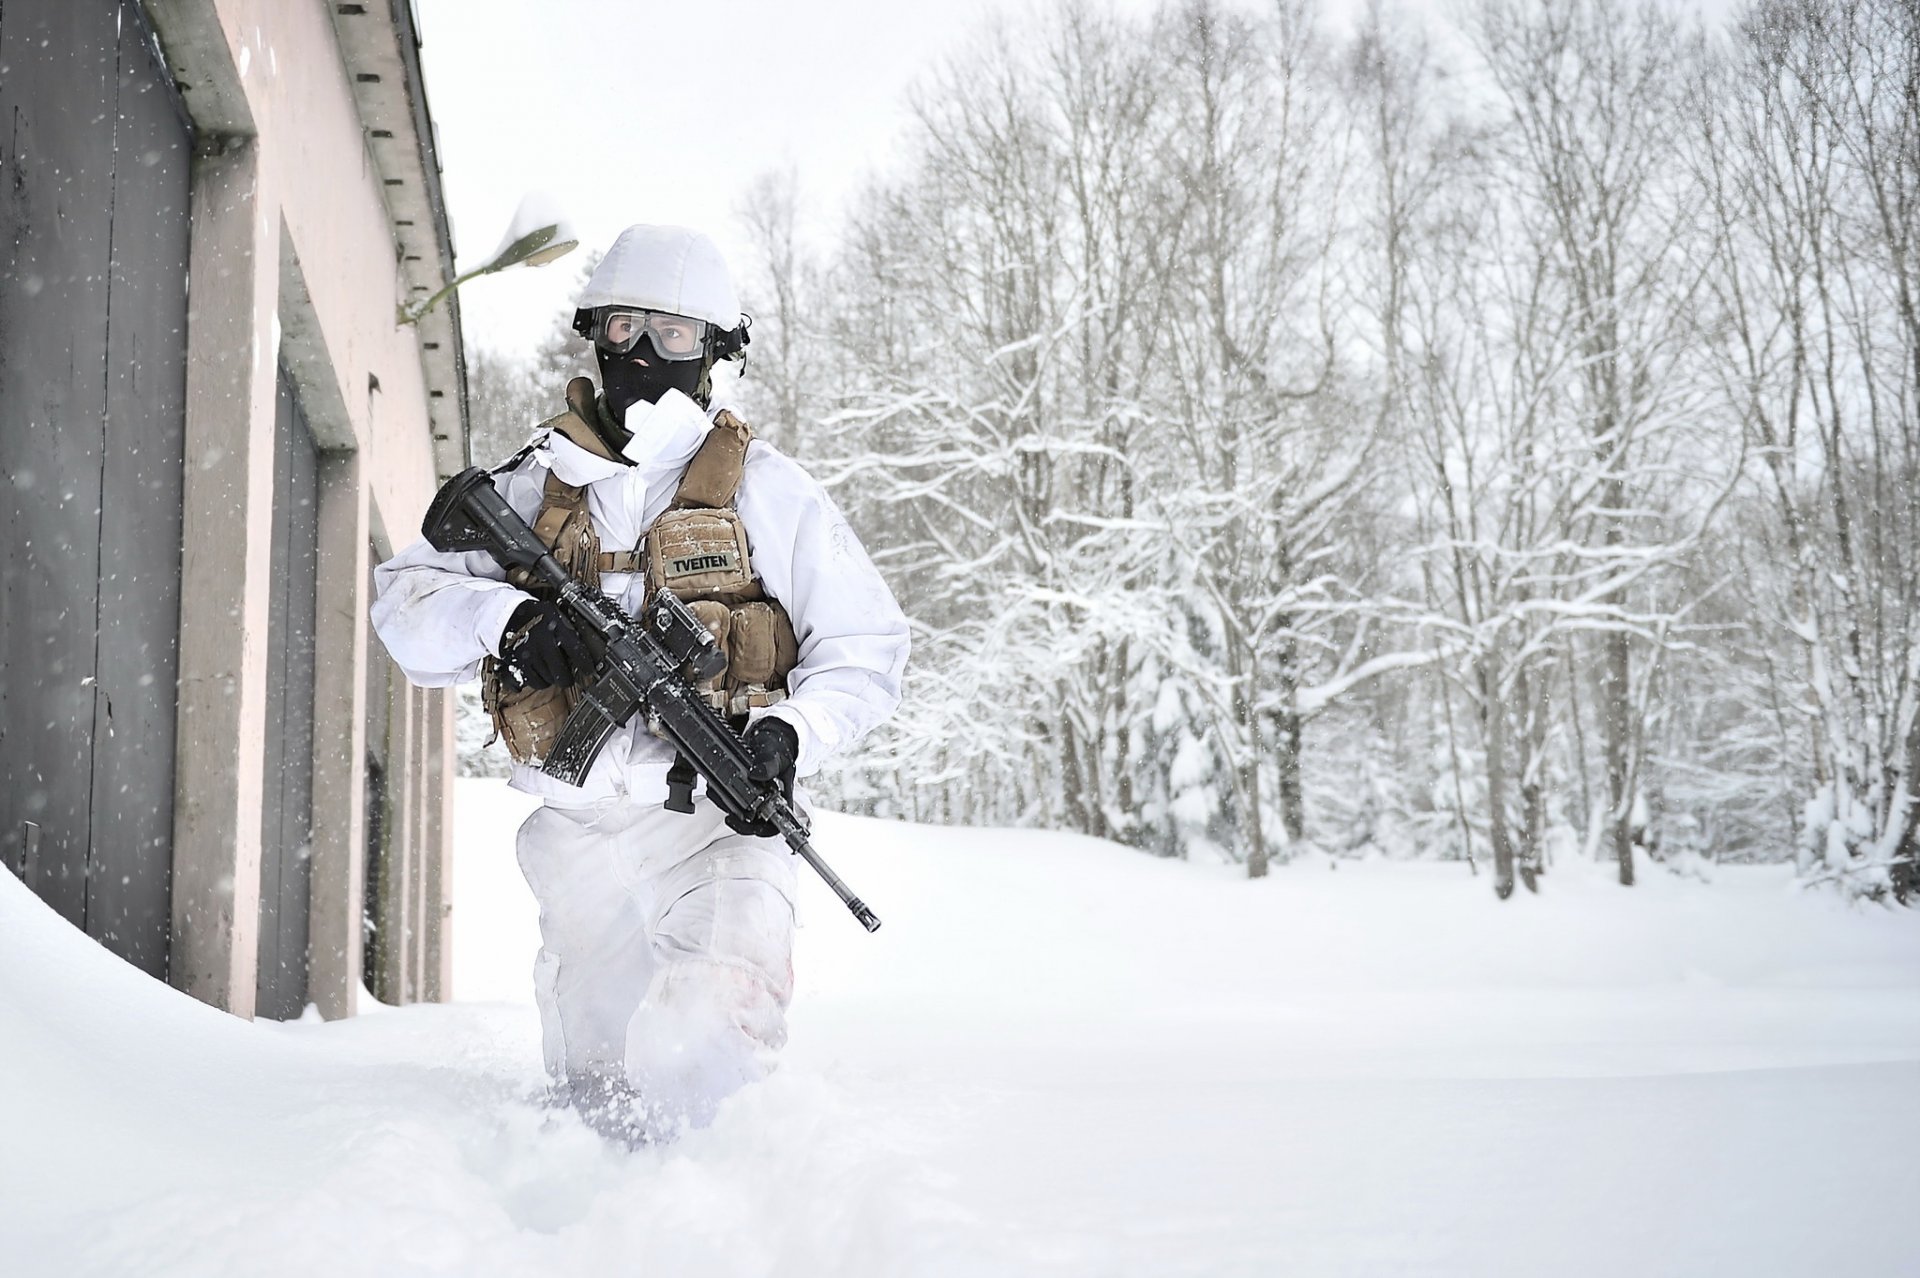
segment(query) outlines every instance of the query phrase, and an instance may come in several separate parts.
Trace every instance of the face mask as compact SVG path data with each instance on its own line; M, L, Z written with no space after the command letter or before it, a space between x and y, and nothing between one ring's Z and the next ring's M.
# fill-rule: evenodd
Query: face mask
M622 421L628 408L636 402L656 403L667 390L678 390L704 407L708 365L705 359L667 361L656 357L650 336L643 335L628 354L613 355L596 347L595 354L602 374L602 388L615 421ZM646 360L644 366L635 360Z

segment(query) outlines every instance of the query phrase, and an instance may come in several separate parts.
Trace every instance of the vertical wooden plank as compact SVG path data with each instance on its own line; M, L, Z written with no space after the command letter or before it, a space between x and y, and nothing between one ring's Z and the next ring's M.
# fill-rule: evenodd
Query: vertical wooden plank
M410 931L409 948L410 998L418 1002L426 998L429 895L427 867L434 853L430 835L431 785L429 767L432 727L430 690L408 685L413 702L412 787L414 799L412 853L409 868Z
M273 597L268 630L269 646L266 791L263 797L259 961L256 983L256 1015L282 1019L298 1017L306 1004L308 920L311 894L315 576L317 552L316 460L311 438L291 380L282 369L278 383L272 564L268 584Z
M282 791L278 853L283 861L279 926L284 980L281 1008L297 1016L307 1003L309 918L312 883L315 673L317 657L315 643L318 535L317 459L310 430L296 394L290 394L291 413L288 508L286 697L284 718L275 728L284 738L283 756L287 762L279 781Z
M387 957L387 911L385 907L392 870L391 845L392 796L385 764L369 755L367 766L366 850L363 913L363 978L367 988L382 1003L397 1003L393 989L392 966Z
M386 778L388 801L376 905L378 913L378 951L381 983L376 992L385 1001L402 1004L411 998L408 957L412 919L409 882L412 852L414 795L411 782L412 688L403 679L389 676Z
M367 690L365 694L366 845L363 916L364 930L363 972L368 988L381 1002L398 1003L388 940L391 923L387 906L393 874L393 851L396 801L392 779L394 666L374 634L364 611L358 620L365 628ZM367 597L371 598L373 569L379 557L370 544L363 543L362 569Z
M451 778L455 762L451 756L451 693L446 689L425 689L427 736L424 862L425 933L423 939L424 971L423 1000L444 1001L451 996L451 974L450 827L449 811Z
M120 32L105 375L106 444L102 461L97 698L93 734L88 930L109 949L155 976L165 976L168 943L180 590L191 134L164 67L155 59L137 9L127 6Z
M9 552L0 558L0 862L20 861L29 821L38 832L31 886L62 915L85 927L93 756L102 461L104 448L108 291L113 195L113 107L117 45L115 5L54 0L12 0L0 16L0 542Z
M276 1003L283 964L279 919L285 861L280 844L284 790L279 781L287 765L287 737L279 728L287 712L288 592L287 569L292 446L292 391L282 370L277 380L274 440L270 565L265 585L268 595L266 646L264 790L262 796L255 1015L285 1019Z

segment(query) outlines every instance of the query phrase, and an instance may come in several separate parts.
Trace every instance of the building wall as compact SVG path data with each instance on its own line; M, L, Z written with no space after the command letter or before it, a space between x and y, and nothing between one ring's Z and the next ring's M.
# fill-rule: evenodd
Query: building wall
M359 565L410 540L437 483L423 335L394 321L406 288L392 203L399 179L373 161L361 75L344 58L337 23L383 22L382 7L271 0L219 0L171 10L183 21L159 34L204 134L223 139L197 158L188 402L188 455L185 593L216 605L183 622L179 792L195 799L181 807L175 830L176 985L246 1015L258 977L263 762L270 733L267 687L272 511L271 439L276 361L284 358L320 455L313 800L314 820L308 995L328 1016L350 1013L363 978L361 955L374 954L383 995L397 1001L425 996L426 942L439 944L447 902L395 891L425 878L422 866L444 859L446 785L426 771L429 760L450 755L451 709L445 693L420 694L369 670L387 658L364 640L367 589ZM361 933L365 862L366 688L390 688L385 857L393 864L379 882L409 906L365 948ZM242 519L247 536L235 540L195 513Z
M383 997L397 1001L443 994L448 785L439 773L452 757L451 705L445 693L410 690L366 637L367 562L412 539L444 466L465 440L449 442L447 403L463 405L456 315L437 315L428 334L395 322L401 300L452 267L445 229L394 212L419 207L422 184L438 209L437 173L412 161L432 148L410 131L422 89L404 74L411 18L406 6L290 0L146 0L155 42L192 121L177 685L167 977L182 990L241 1015L253 1015L260 976L263 860L301 854L286 834L284 677L287 606L274 590L275 529L289 526L276 502L276 416L285 428L287 392L312 446L313 570L310 777L312 823L305 928L285 926L287 866L267 865L269 952L275 965L295 961L305 931L305 996L330 1017L352 1013L370 953ZM382 889L409 888L405 896L370 903L395 918L365 945L368 825L387 831ZM368 758L386 758L385 808L368 821ZM377 156L368 119L381 111L384 153ZM71 0L73 6L113 7L117 0Z
M15 0L0 8L0 455L0 859L66 918L146 971L164 975L167 963L176 651L178 637L188 202L193 132L136 10L115 1Z

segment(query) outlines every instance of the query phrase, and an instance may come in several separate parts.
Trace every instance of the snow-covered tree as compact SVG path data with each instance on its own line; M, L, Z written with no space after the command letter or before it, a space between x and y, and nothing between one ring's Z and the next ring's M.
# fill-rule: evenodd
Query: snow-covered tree
M1915 774L1920 764L1920 313L1920 17L1903 0L1838 0L1815 4L1767 1L1749 9L1701 90L1703 176L1718 242L1711 275L1724 399L1757 458L1756 481L1772 516L1751 526L1773 569L1742 578L1780 690L1782 732L1805 735L1810 769L1799 824L1801 861L1810 876L1842 880L1862 894L1911 893L1917 884Z
M1799 839L1807 872L1876 893L1913 886L1920 536L1916 531L1916 67L1913 10L1898 0L1763 0L1717 49L1664 0L1478 0L1427 42L1418 18L1377 3L1345 37L1316 28L1311 5L1168 0L1149 14L1064 0L1036 21L998 21L921 89L899 161L857 197L838 232L805 240L792 174L768 178L745 209L756 245L756 409L822 471L890 574L917 628L907 707L829 783L859 809L939 820L1065 825L1167 855L1222 857L1260 873L1296 845L1492 861L1496 891L1534 885L1556 855L1604 857L1631 883L1637 860L1785 857Z

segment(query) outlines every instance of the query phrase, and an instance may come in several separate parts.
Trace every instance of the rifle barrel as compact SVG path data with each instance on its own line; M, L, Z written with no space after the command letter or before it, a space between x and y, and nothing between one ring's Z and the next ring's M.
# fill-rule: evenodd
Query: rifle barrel
M806 833L783 812L778 812L773 819L792 851L801 856L828 885L870 934L880 929L881 919L863 903L812 847Z

